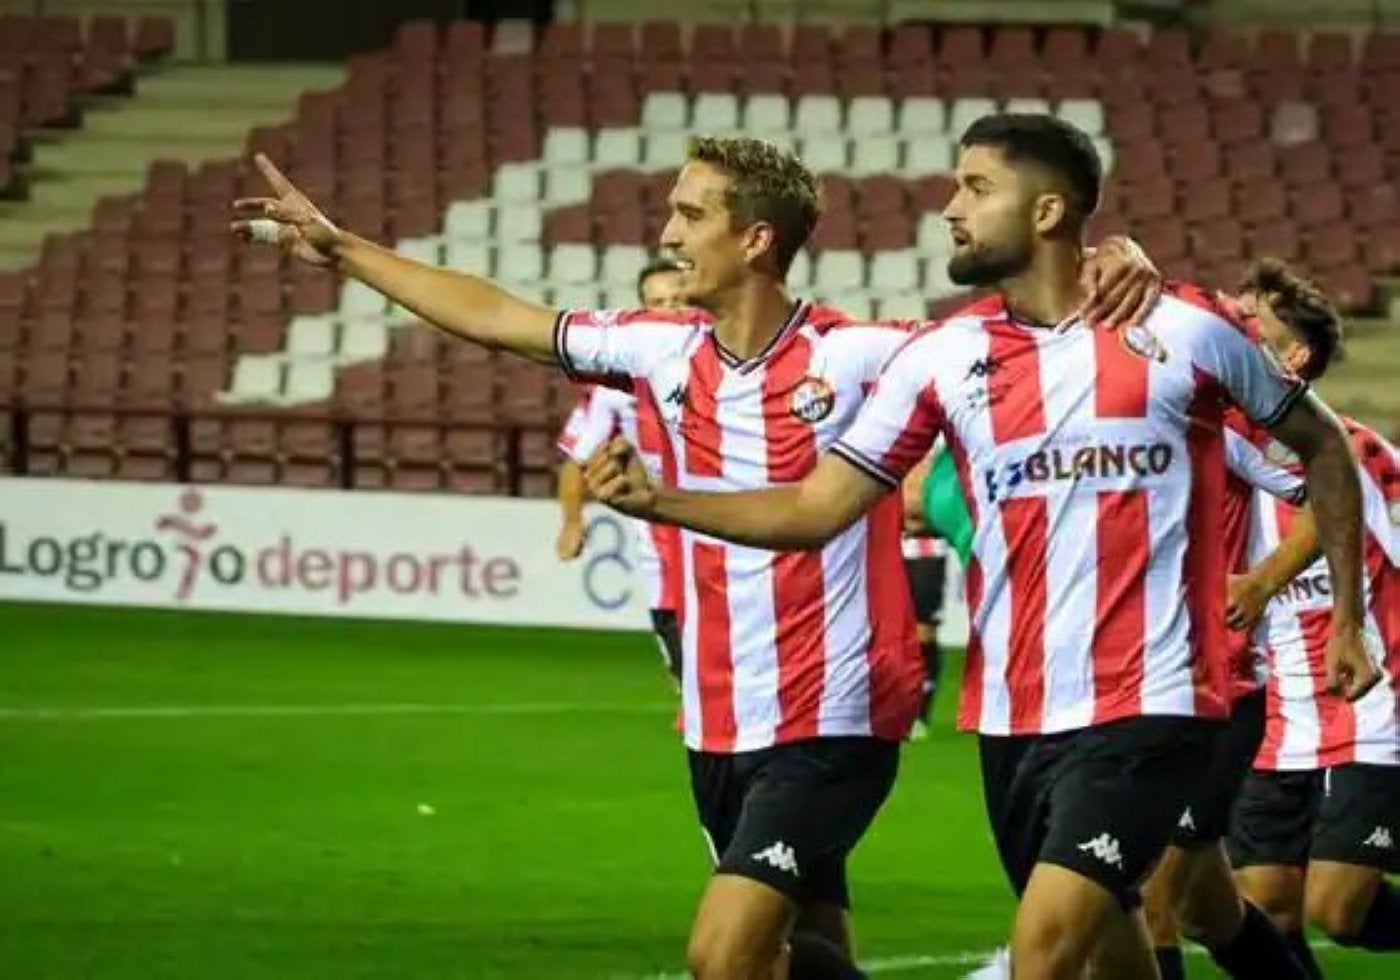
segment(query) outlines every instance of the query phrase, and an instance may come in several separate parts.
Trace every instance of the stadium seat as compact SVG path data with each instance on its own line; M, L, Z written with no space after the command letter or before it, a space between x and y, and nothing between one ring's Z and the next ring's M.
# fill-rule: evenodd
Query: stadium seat
M728 92L703 92L696 96L693 107L693 127L703 133L721 134L737 130L739 125L739 104L736 96Z
M600 167L634 167L641 161L641 143L639 135L635 129L610 129L601 129L595 139L593 157L595 164Z
M892 135L867 135L852 141L852 156L849 166L852 173L858 175L871 175L898 171L900 167L900 142Z
M836 97L828 95L805 95L798 100L793 120L793 129L804 137L829 136L842 132L842 120L841 103Z
M791 122L791 109L788 99L782 95L769 93L750 95L746 101L743 116L744 129L748 132L765 137L769 134L788 130Z
M931 96L915 96L904 99L899 105L897 132L907 137L919 134L942 134L947 126L947 109L942 99Z
M862 288L865 284L865 259L859 252L852 250L833 249L822 252L817 258L814 266L813 287L825 295Z

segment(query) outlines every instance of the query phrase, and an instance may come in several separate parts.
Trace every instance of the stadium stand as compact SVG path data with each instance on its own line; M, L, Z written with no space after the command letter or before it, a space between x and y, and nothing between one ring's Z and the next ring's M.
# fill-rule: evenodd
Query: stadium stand
M1169 273L1228 286L1249 256L1266 252L1299 261L1325 279L1348 310L1361 315L1386 311L1385 277L1400 272L1395 176L1400 172L1400 37L1212 31L1194 42L1183 32L901 24L888 29L702 25L687 33L673 23L485 27L474 22L404 24L390 49L352 57L341 88L303 94L294 121L253 129L245 149L268 154L340 222L417 258L492 275L521 292L562 306L631 305L635 276L664 219L664 198L691 132L751 132L798 151L825 179L827 216L791 274L793 288L861 316L916 317L945 307L956 292L943 273L947 247L939 216L957 136L970 120L997 107L1058 113L1096 135L1113 177L1092 234L1131 231ZM101 200L86 232L48 240L37 267L0 278L0 391L15 408L5 440L10 464L32 473L523 493L547 493L553 460L550 431L575 396L568 385L541 369L440 340L368 289L260 251L235 248L225 231L229 200L261 189L243 160L187 166L158 160L139 195ZM95 25L71 84L110 83L121 58L159 50L149 30L126 48ZM1400 419L1400 407L1368 385L1356 404L1383 419ZM61 118L64 103L23 104L23 119ZM0 77L0 134L7 89Z

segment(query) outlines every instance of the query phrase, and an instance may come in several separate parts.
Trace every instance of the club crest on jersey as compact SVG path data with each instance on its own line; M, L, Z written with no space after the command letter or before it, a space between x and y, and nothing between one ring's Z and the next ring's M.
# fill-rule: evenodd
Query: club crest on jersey
M1162 363L1168 359L1169 351L1156 335L1145 326L1139 324L1119 330L1122 345L1130 352L1146 359Z
M830 415L835 405L835 393L831 385L823 378L808 375L793 389L790 405L792 415L805 422L812 424L822 421Z

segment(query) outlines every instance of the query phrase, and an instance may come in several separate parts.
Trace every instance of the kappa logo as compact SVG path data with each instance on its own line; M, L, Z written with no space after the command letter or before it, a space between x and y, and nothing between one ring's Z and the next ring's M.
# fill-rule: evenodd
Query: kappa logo
M823 378L808 375L793 390L790 402L790 411L793 416L810 424L814 424L828 417L834 409L836 397L832 386Z
M993 356L987 356L973 362L970 366L964 380L989 378L996 374L1003 366L1003 362Z
M1078 850L1092 855L1105 864L1123 870L1123 863L1120 844L1116 838L1105 832L1094 838L1078 845Z
M752 855L753 860L767 864L776 869L796 876L800 873L793 848L782 841L777 841L768 847Z
M1378 825L1362 845L1384 850L1392 850L1394 846L1394 840L1390 828Z

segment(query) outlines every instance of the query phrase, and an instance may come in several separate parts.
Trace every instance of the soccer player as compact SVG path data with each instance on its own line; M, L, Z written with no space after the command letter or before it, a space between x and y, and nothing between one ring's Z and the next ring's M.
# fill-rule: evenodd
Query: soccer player
M699 903L688 949L689 966L703 980L768 977L796 921L847 951L845 861L880 807L894 780L899 747L917 713L922 677L909 600L899 576L899 504L894 498L849 525L823 548L777 553L684 534L680 553L684 723L695 803L718 867ZM784 285L787 269L819 217L817 181L799 161L760 140L696 139L672 192L661 244L680 263L683 291L696 312L558 311L514 296L485 279L412 261L335 226L265 158L255 158L275 196L237 201L233 232L361 280L431 324L466 340L560 366L573 377L632 389L638 400L639 428L657 437L663 477L718 489L760 488L799 482L857 414L882 364L908 337L907 327L852 323L840 313L791 298ZM1131 245L1101 250L1084 267L1098 291L1085 298L1088 319L1126 322L1153 305L1156 273Z
M583 506L587 495L581 465L613 436L622 433L632 444L641 446L636 401L630 392L590 385L568 417L557 445L563 458L558 473L558 497L562 519L555 550L560 560L572 561L582 553L584 542ZM650 620L669 674L679 683L681 675L681 648L676 606L679 579L676 564L679 538L674 528L637 521L634 530L638 547L639 570L647 589ZM674 260L663 255L648 262L638 276L638 291L643 309L680 311L686 306L682 283L682 271ZM649 465L659 466L659 459L653 455Z
M1132 934L1135 958L1115 965L1129 976L1156 976L1156 965L1136 916L1137 886L1161 853L1195 786L1200 760L1226 711L1225 562L1219 539L1208 530L1221 505L1224 399L1229 396L1300 456L1339 597L1327 654L1331 680L1351 697L1369 689L1378 675L1361 639L1358 485L1344 433L1300 383L1283 375L1207 295L1189 286L1175 287L1140 327L1119 332L1093 331L1069 317L1083 300L1077 277L1083 228L1098 199L1102 168L1088 136L1049 115L999 115L977 121L961 139L955 195L945 211L955 245L948 272L956 283L997 286L998 293L916 336L884 367L877 390L852 425L805 478L787 486L749 492L707 492L656 485L623 440L593 458L586 469L591 492L619 510L756 548L826 548L883 501L942 433L949 441L976 524L968 594L974 613L961 715L962 725L980 731L984 787L999 854L1021 900L1013 929L1012 964L1017 979L1079 978L1097 944L1119 931Z
M1205 947L1223 970L1232 977L1304 978L1311 955L1298 935L1286 936L1253 901L1242 899L1223 846L1235 801L1265 734L1267 659L1241 630L1230 631L1230 717L1203 766L1201 778L1172 837L1171 845L1144 887L1144 908L1163 980L1179 980L1185 976L1178 935L1178 921L1188 936ZM1236 314L1261 344L1276 330L1307 338L1316 355L1301 377L1310 381L1320 376L1340 337L1340 317L1318 287L1276 260L1262 260L1252 267L1238 291L1239 299L1221 296L1217 302L1236 305ZM1231 408L1226 415L1226 452L1230 466L1219 524L1228 570L1232 575L1245 571L1249 515L1259 493L1295 505L1301 502L1302 480L1275 460L1277 444L1267 431ZM1297 522L1290 551L1304 556L1287 577L1315 558L1316 528L1310 520Z
M1237 804L1229 839L1230 855L1243 891L1275 917L1314 976L1321 976L1301 934L1305 918L1342 945L1389 951L1400 949L1400 893L1383 875L1400 871L1400 640L1400 459L1395 448L1367 427L1348 419L1345 424L1359 464L1364 505L1368 634L1384 658L1385 681L1352 705L1327 692L1322 648L1336 597L1326 568L1317 563L1295 578L1298 557L1279 544L1299 513L1271 499L1255 497L1251 513L1248 549L1253 568L1233 585L1237 623L1244 626L1263 614L1254 638L1270 660L1267 728L1263 744ZM1260 317L1265 341L1283 363L1304 377L1320 377L1338 350L1337 333L1295 318L1269 315L1272 309L1288 305L1288 281L1278 276L1264 283L1267 302Z

